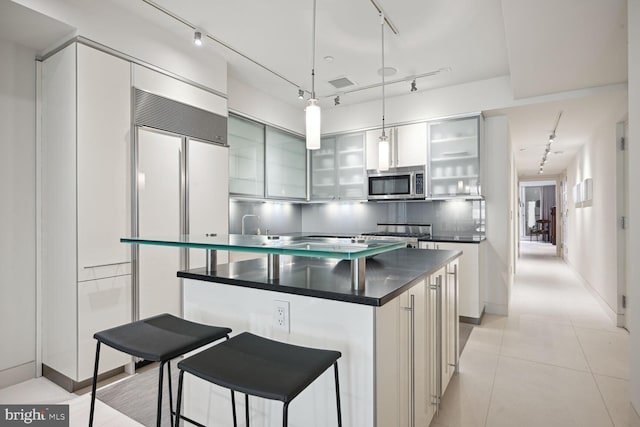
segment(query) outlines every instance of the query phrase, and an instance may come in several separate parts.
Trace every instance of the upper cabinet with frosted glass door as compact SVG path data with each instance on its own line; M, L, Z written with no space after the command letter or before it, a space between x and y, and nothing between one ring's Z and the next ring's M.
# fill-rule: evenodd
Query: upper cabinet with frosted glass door
M311 151L311 192L310 199L315 200L364 200L367 196L366 182L364 133L360 132L339 135L322 138L321 149Z
M229 167L229 194L245 196L264 197L265 193L265 126L259 123L239 117L230 115L228 121Z
M480 116L463 118L448 119L429 123L429 151L430 165L429 169L430 183L430 197L481 196L480 169Z
M265 153L266 159L266 194L267 198L288 199L306 199L306 146L303 138L287 132L267 126L265 131L266 137Z

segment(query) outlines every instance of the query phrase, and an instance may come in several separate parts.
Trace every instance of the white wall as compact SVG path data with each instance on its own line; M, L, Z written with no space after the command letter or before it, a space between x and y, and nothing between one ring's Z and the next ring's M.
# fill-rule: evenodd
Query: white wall
M63 0L56 1L46 0L14 0L18 3L77 28L77 34L186 78L222 93L227 93L227 70L226 61L216 54L211 47L204 46L196 47L192 42L192 32L184 25L184 38L179 38L148 21L143 21L119 6L116 2L108 1ZM161 13L141 2L129 4L129 7L146 7L150 16Z
M631 290L630 302L631 360L630 400L633 408L631 426L640 426L640 364L640 305L636 302L640 301L640 264L637 259L640 252L640 193L637 189L637 184L640 180L640 153L640 0L628 0L628 91L629 106L628 110L629 130L629 184L628 198L629 204L629 225L627 263L629 267L628 286Z
M508 119L505 115L485 118L485 138L482 162L483 173L482 182L486 203L486 233L485 256L486 282L484 292L485 311L489 313L506 315L508 311L510 275L509 271L510 223L510 195L512 183L510 179L512 158L510 148Z
M617 247L616 190L616 174L611 172L616 170L616 123L624 119L627 108L626 98L615 109L606 111L597 130L585 143L567 169L569 212L567 220L566 255L565 259L596 293L606 305L608 315L614 320L617 309ZM591 206L576 208L574 203L572 190L575 184L588 178L593 179L593 198Z
M35 200L36 194L35 115L36 77L35 52L7 41L0 40L0 128L0 317L0 387L7 385L3 370L35 361L36 253L36 235ZM33 369L31 376L36 375Z
M300 101L300 107L296 108L277 99L258 89L241 82L229 75L228 82L228 106L231 111L238 112L248 117L267 124L287 129L301 134L305 134L305 120L304 109L306 105L306 101Z

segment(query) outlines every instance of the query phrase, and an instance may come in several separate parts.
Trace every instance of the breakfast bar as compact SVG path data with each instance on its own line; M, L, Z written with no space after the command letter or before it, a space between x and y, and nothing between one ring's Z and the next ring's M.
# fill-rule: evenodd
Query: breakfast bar
M440 398L457 367L458 360L457 339L457 264L460 251L405 249L402 244L382 240L362 242L346 239L309 238L304 236L291 236L275 239L268 236L227 236L205 237L182 236L176 239L158 238L122 238L125 243L177 246L210 250L239 250L279 254L277 278L268 272L274 266L268 257L181 271L176 274L183 279L183 314L185 319L206 324L227 326L233 330L233 335L247 331L267 338L298 345L341 351L340 368L341 398L344 424L349 426L426 425L439 409ZM206 425L232 425L229 391L189 376L185 381L184 415ZM335 395L332 373L326 372L296 399L289 412L289 425L322 427L335 424ZM280 426L281 404L253 398L250 404L252 426ZM354 282L354 258L362 264L363 287ZM238 411L244 411L242 399L237 399Z

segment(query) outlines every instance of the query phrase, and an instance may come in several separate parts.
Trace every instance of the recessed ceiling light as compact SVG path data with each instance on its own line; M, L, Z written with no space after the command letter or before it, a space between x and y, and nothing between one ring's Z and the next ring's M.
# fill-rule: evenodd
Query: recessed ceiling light
M397 74L398 70L396 68L392 67L384 67L384 69L381 69L383 68L377 70L378 75L382 75L384 70L384 76L387 77Z
M553 154L558 155L564 154L564 152L562 151L554 151Z
M325 56L324 59L327 62L333 62L334 58L333 56L327 55L329 56Z

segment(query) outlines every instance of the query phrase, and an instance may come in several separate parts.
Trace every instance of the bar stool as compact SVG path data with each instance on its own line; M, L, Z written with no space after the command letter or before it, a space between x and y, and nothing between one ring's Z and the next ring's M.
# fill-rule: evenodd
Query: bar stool
M341 357L341 352L296 346L271 340L245 332L207 349L181 361L177 365L180 370L175 427L179 425L181 406L183 378L185 372L220 386L231 390L234 427L238 427L233 392L237 391L245 394L245 408L246 426L249 427L249 395L283 402L283 427L288 426L288 407L292 400L332 365L334 366L338 426L342 426L337 359Z
M161 425L163 369L166 364L168 370L171 420L173 425L173 402L171 380L170 360L203 346L228 336L232 332L229 328L210 326L192 322L165 313L141 320L95 333L94 337L97 341L89 423L89 427L93 425L99 361L100 345L104 344L117 350L149 361L160 362L159 373L157 418L157 427Z

